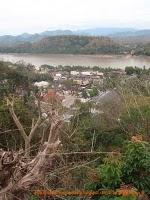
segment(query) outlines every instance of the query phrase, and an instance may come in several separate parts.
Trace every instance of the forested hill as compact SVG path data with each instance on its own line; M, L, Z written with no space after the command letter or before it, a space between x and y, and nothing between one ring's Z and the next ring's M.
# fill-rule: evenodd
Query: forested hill
M120 52L120 46L111 39L108 37L98 37L78 36L52 36L54 37L50 37L44 38L37 42L32 43L28 42L22 43L24 44L14 45L10 47L4 46L6 47L0 47L0 52L11 53L61 53L82 54L100 54L111 53L115 54Z

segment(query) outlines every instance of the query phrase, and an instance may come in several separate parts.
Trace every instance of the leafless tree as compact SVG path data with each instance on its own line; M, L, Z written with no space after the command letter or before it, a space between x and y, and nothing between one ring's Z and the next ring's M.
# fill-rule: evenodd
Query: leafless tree
M20 198L21 199L25 199L25 191L28 191L32 185L35 185L41 182L44 178L45 171L47 170L51 171L55 165L57 158L59 157L58 150L61 143L59 135L59 130L62 125L62 121L60 117L57 112L54 111L48 114L50 125L49 133L47 141L43 142L42 148L39 148L37 155L32 158L29 157L31 144L31 141L37 130L43 121L40 104L38 100L38 105L39 115L38 119L36 123L32 123L32 127L29 136L25 131L14 110L14 102L7 99L7 103L9 107L9 110L14 121L19 130L21 135L25 142L25 150L21 150L18 152L0 150L0 189L0 200L12 200ZM45 169L45 163L48 163L48 165Z
M28 135L28 133L27 133L19 119L19 118L16 114L14 108L14 101L13 97L10 101L10 99L7 99L7 105L9 109L9 111L18 129L20 133L20 134L24 140L25 146L25 153L26 157L29 157L30 153L31 145L31 141L35 135L37 131L43 122L47 120L48 118L49 117L44 118L43 116L42 118L41 105L40 100L37 100L38 114L38 118L36 122L35 121L33 117L32 122L32 124L31 129Z

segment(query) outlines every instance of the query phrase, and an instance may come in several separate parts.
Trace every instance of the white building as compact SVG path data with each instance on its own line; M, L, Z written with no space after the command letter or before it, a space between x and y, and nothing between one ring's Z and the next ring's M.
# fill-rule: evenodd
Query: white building
M104 76L104 73L100 72L96 72L98 73L95 75L102 77Z
M54 81L60 80L62 78L62 74L60 73L56 73L54 77Z
M62 74L60 73L56 73L55 76L61 78L62 76Z
M77 71L72 71L69 73L73 76L77 76L81 74Z
M34 86L40 87L39 88L41 87L46 88L50 85L49 84L47 81L42 81L40 82L36 82L35 81Z
M93 72L89 71L85 71L81 72L81 75L85 76L89 76L93 75Z

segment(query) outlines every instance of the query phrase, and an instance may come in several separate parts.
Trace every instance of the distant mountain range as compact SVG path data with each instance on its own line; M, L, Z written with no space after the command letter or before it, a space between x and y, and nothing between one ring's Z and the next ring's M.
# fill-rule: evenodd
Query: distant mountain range
M133 36L131 37L144 36L150 36L150 30L148 29L146 30L135 30L123 32L114 33L109 36L114 36L112 37L116 36L119 37L117 36L122 37L129 37Z
M90 29L73 31L69 30L61 30L47 31L40 33L34 34L24 33L20 35L14 36L8 35L0 36L0 52L7 53L49 53L86 54L118 54L134 52L138 54L150 55L150 30L139 30L127 28L96 28L94 29Z
M146 45L144 44L150 43L150 30L139 30L135 31L130 31L117 33L109 35L109 37L110 37L115 41L120 43L121 44L130 44L130 45L132 44L136 45L141 44Z
M97 36L107 36L111 35L118 34L126 32L131 32L131 33L136 31L136 29L128 28L93 28L95 29L91 29L79 30L74 33L77 34L82 35Z
M139 38L140 41L144 39L145 41L150 40L150 30L138 30L130 28L95 28L93 29L89 29L73 31L69 30L61 30L47 31L40 33L33 34L25 33L16 36L8 35L0 36L0 46L5 46L9 47L27 42L34 43L39 41L44 38L48 37L59 36L69 36L73 35L86 36L108 36L115 39L117 38L121 38L126 39L127 37L129 41L130 37L133 39L133 37Z

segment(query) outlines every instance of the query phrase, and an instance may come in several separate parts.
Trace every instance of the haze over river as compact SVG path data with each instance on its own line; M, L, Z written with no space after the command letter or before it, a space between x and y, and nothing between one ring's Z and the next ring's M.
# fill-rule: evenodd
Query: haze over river
M30 54L24 53L26 54L19 53L15 53L17 54L0 54L0 60L14 62L23 61L26 63L30 63L38 67L41 65L46 64L55 66L62 65L69 65L94 66L108 67L117 68L124 68L127 66L134 66L141 67L145 66L146 68L150 68L150 56L141 56L121 55L83 55L53 54Z

